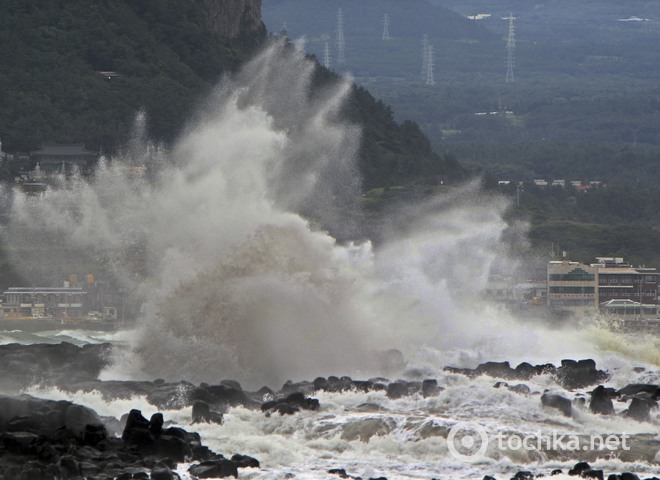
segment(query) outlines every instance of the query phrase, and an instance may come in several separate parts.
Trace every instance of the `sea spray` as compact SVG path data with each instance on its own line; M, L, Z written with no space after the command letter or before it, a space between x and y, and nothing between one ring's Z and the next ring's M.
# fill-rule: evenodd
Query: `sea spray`
M40 197L14 192L9 224L12 261L30 283L38 284L78 268L99 268L114 275L124 293L142 304L130 354L121 353L104 378L155 378L215 382L232 377L251 385L326 375L382 373L377 352L397 347L409 358L409 367L423 365L436 372L449 362L472 366L483 360L521 360L558 361L564 355L584 356L598 353L577 330L567 334L536 325L525 328L506 313L483 302L479 297L494 263L514 264L503 247L505 200L482 193L475 182L392 213L383 227L383 240L375 249L370 242L338 243L329 231L346 236L354 227L359 196L359 179L356 168L360 129L341 120L341 111L352 86L343 79L312 93L315 63L282 44L273 44L235 76L224 79L166 156L162 147L142 145L145 117L138 113L135 138L124 153L101 161L92 178L64 177ZM148 175L130 167L147 165Z

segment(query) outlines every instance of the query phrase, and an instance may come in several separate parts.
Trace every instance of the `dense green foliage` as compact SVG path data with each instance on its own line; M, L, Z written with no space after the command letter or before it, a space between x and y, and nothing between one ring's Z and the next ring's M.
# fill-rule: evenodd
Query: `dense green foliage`
M0 134L6 151L25 151L35 149L44 142L84 142L88 148L112 152L126 143L134 117L139 110L147 113L150 138L167 144L173 141L192 112L223 74L235 70L265 38L257 34L250 36L243 35L231 41L219 37L210 27L199 1L113 0L91 3L80 0L61 2L53 0L34 3L15 0L0 0L0 65ZM347 107L348 116L365 127L360 161L367 185L408 181L420 176L441 175L445 178L463 176L464 170L452 159L443 159L433 153L428 140L414 123L409 122L399 125L393 120L391 109L361 88L355 88ZM5 165L3 175L12 178L21 165ZM121 76L110 78L99 75L100 70L116 72ZM320 72L328 81L337 78L328 72Z
M549 187L541 188L526 183L519 193L519 205L516 201L516 187L512 185L494 187L512 198L511 217L526 219L530 225L530 240L535 251L544 259L557 258L566 250L569 259L590 262L597 256L617 256L627 258L631 263L660 266L660 190L653 188L637 188L626 186L593 188L587 191L579 191L571 187Z
M24 2L16 0L2 0L0 22L0 131L7 151L35 149L43 141L83 141L88 147L112 150L125 141L133 117L138 110L146 110L150 119L150 135L159 140L171 139L179 130L196 101L205 94L209 85L217 80L222 72L235 68L249 46L223 40L209 28L198 3L181 0L163 2L111 0L106 2L66 1ZM121 77L108 79L98 75L97 71L116 71Z

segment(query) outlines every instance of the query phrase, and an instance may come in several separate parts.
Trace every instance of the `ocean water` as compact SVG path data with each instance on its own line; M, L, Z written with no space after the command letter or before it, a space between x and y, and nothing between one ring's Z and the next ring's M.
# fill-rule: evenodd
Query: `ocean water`
M419 365L413 359L395 378L418 379L423 370L423 377L436 378L443 390L436 396L426 398L416 395L395 400L387 398L385 392L315 393L321 404L319 411L303 411L292 416L271 415L241 407L232 408L226 413L224 425L191 424L191 407L163 412L168 421L201 434L204 443L215 451L225 454L243 453L259 458L262 468L241 470L240 478L279 479L291 474L298 478L326 479L330 468L344 468L348 473L366 478L384 476L391 479L444 478L480 478L487 473L505 479L521 469L546 474L558 467L566 473L577 461L586 460L594 467L610 472L632 471L642 477L657 474L660 464L660 417L656 408L650 422L636 422L621 416L627 404L615 401L616 417L606 417L590 413L586 406L574 405L572 418L563 417L557 410L543 408L539 395L546 390L574 399L586 396L580 391L564 391L550 375L541 375L523 383L530 387L532 393L525 395L494 386L498 379L484 376L471 379L430 366L445 354L427 348ZM554 450L547 448L525 450L501 446L497 439L498 434L508 438L512 436L550 438L553 434L578 436L627 435L629 450ZM97 392L69 392L36 386L25 390L30 394L49 399L66 399L89 406L102 415L119 418L133 408L139 408L147 418L158 410L143 397L109 401ZM630 383L660 383L660 371L656 363L639 372L640 361L627 359L620 353L630 347L623 347L608 351L602 348L597 367L606 369L611 376L605 385L620 388ZM481 428L488 433L488 446L483 455L466 460L453 457L448 446L448 432L457 425ZM5 332L3 342L16 340L32 343L37 336L47 342L84 335L70 332L46 332L23 338L19 332ZM113 341L126 346L125 338L134 332L115 334L88 332L83 337L95 341ZM645 341L634 336L601 331L609 346L617 342L637 344ZM533 362L541 362L536 353L526 357ZM180 470L183 474L187 466L182 464Z
M0 332L0 343L111 342L126 348L103 373L101 379L163 379L214 383L231 377L247 388L254 390L265 384L276 390L287 380L312 380L317 376L348 375L358 380L378 376L415 380L434 377L443 389L436 397L390 400L382 393L318 393L321 410L282 417L236 407L227 412L223 426L195 425L206 445L223 454L243 453L260 459L262 470L241 470L241 478L328 478L327 470L336 467L366 478L481 478L485 473L504 478L521 469L547 474L554 467L565 469L583 458L608 471L631 471L647 476L659 469L660 424L657 409L648 423L596 416L579 406L570 420L541 407L540 394L547 389L574 399L579 394L563 391L550 376L539 376L529 382L530 396L492 387L497 380L485 377L472 380L442 371L445 366L474 367L485 360L558 364L563 358L592 358L612 375L606 385L620 388L629 383L660 383L660 345L657 337L626 335L580 322L559 327L537 319L515 317L482 299L481 292L494 268L516 271L520 259L508 255L506 214L508 200L482 192L477 181L456 187L449 193L392 211L382 225L382 243L376 246L359 236L359 178L356 166L361 129L342 120L339 114L351 90L350 79L340 79L311 94L314 64L298 52L274 43L237 74L223 80L174 145L166 149L145 138L146 115L137 114L135 138L120 156L103 159L93 178L63 178L39 198L8 191L2 192L10 211L8 242L24 247L11 249L13 266L35 284L45 260L38 255L44 239L69 245L76 262L102 265L141 306L135 330L118 332L55 331L38 333ZM495 437L554 433L582 435L629 434L636 440L631 451L604 452L500 449ZM97 392L72 394L34 386L27 393L48 398L67 398L116 418L137 407L147 416L156 411L144 398L107 402ZM488 434L484 453L467 461L451 454L450 432L457 425ZM399 370L387 370L380 359L388 349L399 349L407 363ZM164 412L165 418L189 429L190 409ZM65 251L57 263L49 255L47 264L66 272L70 259ZM125 166L148 165L148 178L129 174ZM356 239L338 242L335 237Z

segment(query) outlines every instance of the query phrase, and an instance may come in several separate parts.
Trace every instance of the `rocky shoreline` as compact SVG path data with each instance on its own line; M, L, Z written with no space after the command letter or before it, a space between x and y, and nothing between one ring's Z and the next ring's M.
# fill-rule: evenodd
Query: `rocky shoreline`
M0 369L1 389L9 395L0 397L0 479L65 479L69 478L110 479L175 479L177 464L193 463L188 474L193 478L238 477L240 468L260 468L256 458L240 454L227 458L204 446L199 435L174 426L166 426L163 415L158 413L146 420L139 410L131 410L120 420L101 417L89 408L66 401L45 400L20 394L21 390L33 385L56 387L66 392L99 392L106 400L129 399L139 395L160 410L192 407L191 423L223 423L223 415L232 407L244 407L264 415L294 415L302 410L317 411L323 406L312 395L324 392L382 392L388 399L395 400L409 396L434 397L445 389L435 378L423 378L413 381L378 378L355 380L349 377L319 377L311 381L286 382L277 392L266 386L255 392L245 391L235 380L225 380L216 385L163 381L100 381L97 376L110 360L113 346L106 344L78 346L63 343L26 345L13 344L0 346ZM636 422L657 422L660 384L632 384L620 389L608 388L609 373L598 369L593 359L580 360L563 360L560 366L522 363L512 368L508 362L486 362L473 369L445 367L446 374L474 378L484 376L496 379L492 388L506 388L519 395L537 396L544 408L557 410L567 417L574 415L575 409L586 409L597 415L619 415ZM554 391L535 391L525 383L537 375L549 375L561 390L578 392L572 400ZM603 480L605 472L579 462L569 475ZM639 480L633 473L611 473L607 480ZM341 478L358 478L337 467L328 472ZM642 451L638 460L653 461L653 448ZM522 470L513 480L532 480L536 475Z

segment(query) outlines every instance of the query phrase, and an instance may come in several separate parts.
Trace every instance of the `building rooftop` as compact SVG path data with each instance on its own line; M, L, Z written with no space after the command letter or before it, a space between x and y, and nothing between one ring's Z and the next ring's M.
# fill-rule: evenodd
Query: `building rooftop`
M39 150L31 152L31 155L38 155L77 156L83 156L90 155L97 156L96 152L85 149L84 144L54 144L52 145L45 145Z

